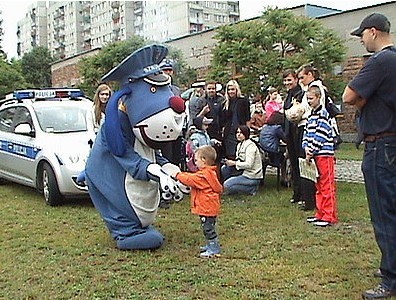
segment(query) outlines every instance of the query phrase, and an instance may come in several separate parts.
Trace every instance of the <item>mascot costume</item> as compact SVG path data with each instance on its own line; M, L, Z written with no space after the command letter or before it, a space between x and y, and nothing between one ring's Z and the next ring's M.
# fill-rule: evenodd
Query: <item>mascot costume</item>
M183 99L173 95L170 86L171 78L160 70L159 63L166 57L168 50L165 46L153 44L142 48L134 52L102 78L103 81L116 81L120 83L121 89L112 95L106 108L106 118L98 134L88 159L84 175L93 204L99 212L112 236L116 240L118 248L127 250L136 249L157 249L164 243L164 236L152 226L156 216L160 199L160 191L162 197L179 201L183 198L183 193L188 193L189 189L169 176L178 167L169 163L158 150L163 144L175 140L181 132L185 115L185 103Z

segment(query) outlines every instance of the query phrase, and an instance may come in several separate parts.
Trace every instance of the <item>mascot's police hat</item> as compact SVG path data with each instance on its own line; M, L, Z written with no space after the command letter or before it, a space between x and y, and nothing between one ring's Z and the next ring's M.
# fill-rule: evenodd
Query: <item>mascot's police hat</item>
M118 81L122 85L141 78L146 78L147 81L152 81L157 85L165 85L170 83L170 77L162 73L162 71L159 65L162 60L166 57L168 50L165 46L157 44L152 44L139 49L134 52L126 58L117 66L105 75L102 77L102 81Z

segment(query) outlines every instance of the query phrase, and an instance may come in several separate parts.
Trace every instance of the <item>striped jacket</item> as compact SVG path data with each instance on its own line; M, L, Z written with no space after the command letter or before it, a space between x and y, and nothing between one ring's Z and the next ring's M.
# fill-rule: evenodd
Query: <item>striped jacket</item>
M311 149L313 155L334 155L334 140L333 131L329 119L329 114L325 108L321 104L316 110L312 110L311 114L308 119L304 129L302 144L303 149L307 148Z

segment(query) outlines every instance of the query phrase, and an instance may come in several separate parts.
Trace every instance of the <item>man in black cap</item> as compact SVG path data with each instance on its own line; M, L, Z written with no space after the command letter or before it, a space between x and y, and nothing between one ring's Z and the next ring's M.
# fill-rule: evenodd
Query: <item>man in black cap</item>
M373 13L363 19L359 27L350 34L359 37L368 52L374 53L367 61L364 66L344 90L343 99L344 104L355 105L360 111L360 129L364 136L365 146L362 168L364 174L366 190L375 237L382 254L380 265L382 281L376 288L363 292L363 299L385 299L396 295L396 87L396 49L393 44L390 32L390 22L383 14Z

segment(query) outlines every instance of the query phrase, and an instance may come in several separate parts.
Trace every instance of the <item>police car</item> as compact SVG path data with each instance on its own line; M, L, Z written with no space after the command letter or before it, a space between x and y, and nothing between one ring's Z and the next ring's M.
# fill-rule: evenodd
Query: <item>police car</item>
M43 89L19 90L7 95L5 99L0 100L0 181L10 181L35 188L44 195L45 202L52 206L61 204L66 197L72 197L87 196L87 188L76 183L77 176L84 169L87 158L95 138L95 134L92 113L93 102L84 96L80 89L52 89Z

